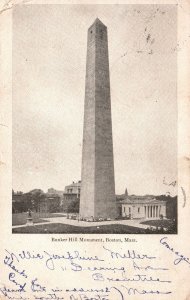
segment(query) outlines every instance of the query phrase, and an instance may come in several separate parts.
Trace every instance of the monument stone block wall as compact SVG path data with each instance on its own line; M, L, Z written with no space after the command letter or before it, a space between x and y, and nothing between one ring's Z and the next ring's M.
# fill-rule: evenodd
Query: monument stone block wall
M111 114L110 86L108 50L107 27L99 20L97 18L88 31L87 59L86 72L85 102L84 115L83 144L82 167L82 180L80 206L80 215L83 217L108 218L113 218L117 215L116 205L113 156L112 129Z

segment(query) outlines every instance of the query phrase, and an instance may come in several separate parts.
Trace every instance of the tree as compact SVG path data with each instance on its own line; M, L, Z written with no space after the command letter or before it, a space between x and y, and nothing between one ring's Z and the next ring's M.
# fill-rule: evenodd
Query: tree
M36 211L36 212L40 212L40 205L43 200L44 202L45 197L46 197L44 192L43 191L39 189L34 189L36 190L33 190L29 192L31 199L32 209Z
M68 206L67 212L70 213L78 213L79 211L79 200L77 199L72 201L71 201Z

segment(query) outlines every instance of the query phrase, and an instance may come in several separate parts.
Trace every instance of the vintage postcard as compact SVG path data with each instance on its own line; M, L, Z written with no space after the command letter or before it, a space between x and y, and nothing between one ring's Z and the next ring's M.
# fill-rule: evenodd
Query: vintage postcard
M190 276L190 198L190 104L189 97L190 63L190 5L188 1L107 1L103 3L99 1L13 1L2 1L0 9L0 33L1 37L0 68L1 79L0 148L1 243L0 252L0 299L29 300L63 299L70 300L179 299L190 300L189 280Z

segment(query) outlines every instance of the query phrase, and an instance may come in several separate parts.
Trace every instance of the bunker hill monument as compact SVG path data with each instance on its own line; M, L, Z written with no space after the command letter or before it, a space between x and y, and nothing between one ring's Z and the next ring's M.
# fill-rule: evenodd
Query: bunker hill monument
M116 205L114 171L112 132L111 109L110 89L109 66L107 29L105 25L97 18L88 30L87 54L86 71L85 99L84 112L83 142L82 163L82 179L80 203L80 216L84 218L115 218L117 214Z

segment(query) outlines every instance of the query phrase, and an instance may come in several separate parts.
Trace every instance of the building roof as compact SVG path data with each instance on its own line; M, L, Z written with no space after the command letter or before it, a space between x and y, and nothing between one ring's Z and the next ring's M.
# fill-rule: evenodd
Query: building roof
M65 188L72 187L80 187L81 185L81 181L77 181L79 182L73 182L72 184L65 186Z
M130 205L139 204L156 204L165 203L165 201L157 199L155 197L147 195L148 196L144 195L146 196L142 196L130 195L132 196L128 196L123 200L119 202L122 204L132 204Z

